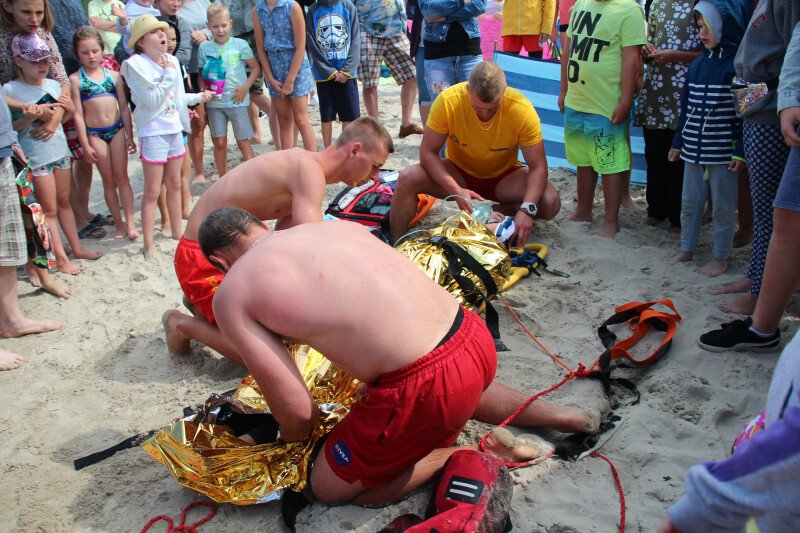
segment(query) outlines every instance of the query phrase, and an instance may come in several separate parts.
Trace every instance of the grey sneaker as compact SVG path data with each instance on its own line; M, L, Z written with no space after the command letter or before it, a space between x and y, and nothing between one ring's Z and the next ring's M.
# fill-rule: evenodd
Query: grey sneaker
M736 351L768 352L777 351L780 345L780 333L778 329L773 334L767 337L761 337L749 329L752 324L752 317L744 320L736 320L721 325L720 329L710 331L700 336L698 343L701 348L713 352Z

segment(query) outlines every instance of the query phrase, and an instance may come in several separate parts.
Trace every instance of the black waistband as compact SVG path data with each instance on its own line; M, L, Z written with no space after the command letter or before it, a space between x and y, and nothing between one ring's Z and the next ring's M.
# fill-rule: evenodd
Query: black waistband
M449 330L439 342L436 347L437 348L441 346L451 338L460 328L464 318L464 309L459 305L458 311L456 316Z

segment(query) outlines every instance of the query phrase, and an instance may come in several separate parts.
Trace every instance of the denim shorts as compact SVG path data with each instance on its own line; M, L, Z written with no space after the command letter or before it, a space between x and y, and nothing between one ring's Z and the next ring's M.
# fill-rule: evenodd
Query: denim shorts
M627 138L628 121L615 125L605 116L577 111L565 106L564 117L564 140L566 156L569 163L578 167L592 167L595 172L602 174L613 174L626 171L631 168L630 152Z
M183 142L183 132L179 132L172 134L163 134L150 136L140 137L139 141L140 149L140 158L145 162L153 164L164 164L173 159L182 157L186 151Z
M800 148L792 147L790 151L783 175L772 207L795 211L800 211Z
M238 141L249 140L254 134L250 120L247 106L242 106L219 108L206 106L207 120L212 137L227 137L228 121L232 124L235 139Z
M457 56L434 59L424 61L427 84L430 95L433 98L447 88L458 83L466 82L475 66L484 60L481 55L466 55L464 56Z
M432 106L432 99L427 84L427 80L425 72L424 46L420 45L417 51L415 61L416 74L418 86L418 105L423 106Z

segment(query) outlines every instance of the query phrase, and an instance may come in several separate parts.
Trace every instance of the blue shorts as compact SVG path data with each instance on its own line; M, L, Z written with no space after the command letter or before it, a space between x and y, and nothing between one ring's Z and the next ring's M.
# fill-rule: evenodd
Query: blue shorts
M792 147L790 151L783 175L772 207L795 211L800 211L800 148Z
M340 83L334 80L322 82L317 82L317 92L319 100L319 105L321 122L333 122L338 117L341 122L351 122L360 117L360 113L358 89L356 79L351 78L344 83Z
M569 163L578 167L591 167L599 174L613 174L628 171L631 167L631 157L628 139L628 121L615 125L605 116L577 111L565 106L564 117L564 139L566 156Z

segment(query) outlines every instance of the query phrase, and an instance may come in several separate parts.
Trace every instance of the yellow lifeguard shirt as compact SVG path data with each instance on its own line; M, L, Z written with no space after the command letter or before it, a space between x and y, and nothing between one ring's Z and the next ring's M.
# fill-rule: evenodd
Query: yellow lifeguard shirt
M479 178L494 178L521 164L518 159L518 149L542 142L541 125L538 115L529 100L516 89L506 88L500 107L491 121L483 124L470 104L467 83L465 82L447 88L436 97L430 110L426 126L436 132L447 136L446 158L472 176Z

